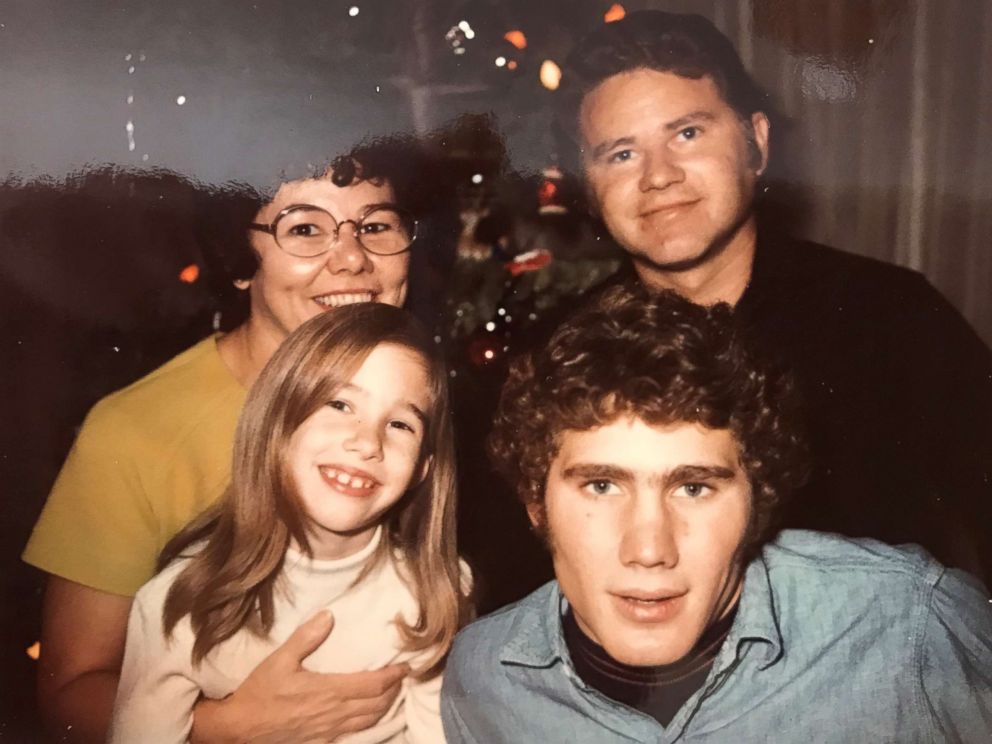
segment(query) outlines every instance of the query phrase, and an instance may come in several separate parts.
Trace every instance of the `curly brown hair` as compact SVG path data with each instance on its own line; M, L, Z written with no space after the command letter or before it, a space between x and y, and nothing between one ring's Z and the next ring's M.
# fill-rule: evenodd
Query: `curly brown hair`
M514 486L523 503L538 514L537 527L542 531L546 477L560 446L559 434L568 430L584 431L609 424L621 416L632 415L654 426L684 421L731 432L739 446L740 460L753 492L752 524L741 548L747 560L773 535L781 502L805 481L808 472L806 447L797 425L797 402L791 377L760 360L747 346L727 304L702 308L671 292L650 295L641 288L614 287L575 314L555 331L547 345L515 360L503 389L488 449L496 467Z

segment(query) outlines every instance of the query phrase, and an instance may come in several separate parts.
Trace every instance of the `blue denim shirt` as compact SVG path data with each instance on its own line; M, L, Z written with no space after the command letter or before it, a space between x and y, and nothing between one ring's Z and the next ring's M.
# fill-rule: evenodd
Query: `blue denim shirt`
M607 744L614 742L861 744L933 742L992 742L992 605L983 587L966 573L944 568L921 550L792 529L767 546L747 568L737 618L703 686L684 705L667 727L589 687L577 676L564 641L561 618L566 605L556 581L549 583L523 600L466 627L457 638L446 668L441 705L448 743Z

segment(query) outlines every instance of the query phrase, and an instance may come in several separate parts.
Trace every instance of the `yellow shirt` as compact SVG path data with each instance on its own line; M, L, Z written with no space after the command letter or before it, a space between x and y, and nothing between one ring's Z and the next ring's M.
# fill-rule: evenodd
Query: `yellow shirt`
M92 408L62 469L22 556L26 562L54 575L110 593L131 596L152 577L158 553L175 533L220 496L229 482L234 431L246 394L221 360L214 335L193 346L137 382L101 400Z

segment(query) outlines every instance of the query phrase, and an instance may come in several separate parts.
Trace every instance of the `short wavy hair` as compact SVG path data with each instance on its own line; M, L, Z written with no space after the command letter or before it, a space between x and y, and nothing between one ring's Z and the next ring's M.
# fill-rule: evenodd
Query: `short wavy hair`
M434 291L428 284L432 275L445 275L453 259L460 226L452 181L444 172L444 163L438 155L430 151L423 140L412 135L399 133L361 142L348 152L329 159L319 160L307 172L294 173L293 178L320 178L333 168L332 182L340 188L364 181L387 184L393 189L396 204L411 213L418 221L418 234L411 251L408 308L430 325L433 321L434 299L425 295ZM251 245L248 227L259 210L274 197L279 182L267 193L246 184L230 182L204 191L197 210L197 236L206 262L208 286L222 313L222 330L229 330L241 324L249 315L249 298L246 292L234 288L232 280L251 279L259 268L258 257Z
M545 487L548 471L559 450L561 433L570 430L583 431L606 425L623 416L634 416L653 426L687 422L731 432L739 447L740 461L751 485L753 502L751 524L741 549L746 561L774 534L781 503L808 477L807 450L798 425L798 407L791 376L758 359L743 338L728 305L698 306L669 291L650 296L642 287L613 287L561 325L544 347L515 359L505 383L489 443L490 455L498 471L509 480L528 509L537 508L537 529L543 532Z
M644 10L631 13L620 21L604 24L588 35L573 49L566 60L558 93L554 127L560 155L571 169L577 165L579 111L585 96L608 78L638 69L648 69L694 79L710 77L725 101L749 129L750 116L759 110L769 114L770 103L767 96L747 72L731 41L707 19L699 15L670 13L656 10Z

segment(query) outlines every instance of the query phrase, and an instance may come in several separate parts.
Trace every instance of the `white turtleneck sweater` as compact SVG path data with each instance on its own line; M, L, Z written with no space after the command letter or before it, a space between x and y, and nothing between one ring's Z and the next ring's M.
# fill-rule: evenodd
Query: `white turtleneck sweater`
M130 616L122 671L109 740L116 744L168 744L186 742L192 726L193 708L200 695L217 700L233 692L259 664L301 624L325 607L334 613L334 627L328 639L303 662L309 671L342 673L376 669L388 664L405 662L416 668L420 658L402 650L400 635L393 620L399 612L408 623L416 622L419 607L392 560L385 560L356 586L349 588L378 545L381 537L381 527L362 551L340 560L311 560L293 550L288 553L281 584L286 590L276 592L275 623L267 640L244 630L214 648L197 668L190 662L194 639L188 615L178 623L168 641L163 634L162 613L167 591L189 559L181 559L171 564L137 592ZM336 740L351 744L406 742L413 744L439 744L444 742L439 711L440 675L423 683L407 678L398 699L386 715L371 728Z

